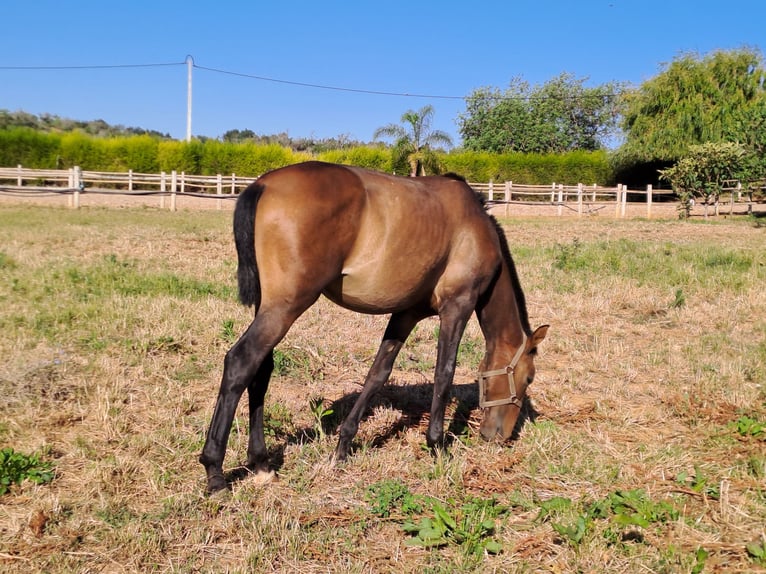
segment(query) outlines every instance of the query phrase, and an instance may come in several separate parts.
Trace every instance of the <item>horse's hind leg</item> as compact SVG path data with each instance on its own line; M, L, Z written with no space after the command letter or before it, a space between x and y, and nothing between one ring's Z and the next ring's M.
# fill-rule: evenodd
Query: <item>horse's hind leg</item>
M297 317L310 305L312 301L288 311L283 309L259 310L253 322L226 355L220 389L202 453L199 460L205 466L208 484L207 490L211 493L226 489L227 484L223 474L223 461L230 431L237 405L245 388L253 389L252 403L256 406L254 418L251 414L251 421L256 423L250 430L249 457L257 463L261 457L265 457L265 446L263 442L262 417L262 396L265 392L270 372L269 362L273 349L282 338Z
M372 396L383 386L388 379L392 370L394 362L402 346L416 324L429 314L408 311L392 315L373 363L368 373L361 393L350 412L342 423L339 433L339 440L334 457L336 461L344 461L347 457L350 450L351 442L358 430L359 424Z
M250 430L248 447L247 466L251 471L258 473L270 473L268 454L265 443L264 430L264 399L274 366L273 351L266 355L256 375L248 387L249 409L249 426Z

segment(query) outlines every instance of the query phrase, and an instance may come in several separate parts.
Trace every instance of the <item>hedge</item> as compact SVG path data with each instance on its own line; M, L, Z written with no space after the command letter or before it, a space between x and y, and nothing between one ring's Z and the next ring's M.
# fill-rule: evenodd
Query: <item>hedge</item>
M26 167L44 169L62 169L77 165L86 170L151 173L177 171L192 174L210 175L235 173L247 177L256 176L276 168L311 159L364 167L390 173L392 169L391 149L378 146L357 146L345 149L325 151L314 155L304 152L297 152L277 144L231 143L214 140L194 140L190 142L161 139L146 135L105 138L97 138L77 131L63 134L38 132L28 128L0 129L0 165L9 167L20 164ZM611 184L612 173L606 152L588 152L576 151L564 154L496 154L458 150L439 154L442 171L458 173L474 182L513 181L520 184L581 183Z

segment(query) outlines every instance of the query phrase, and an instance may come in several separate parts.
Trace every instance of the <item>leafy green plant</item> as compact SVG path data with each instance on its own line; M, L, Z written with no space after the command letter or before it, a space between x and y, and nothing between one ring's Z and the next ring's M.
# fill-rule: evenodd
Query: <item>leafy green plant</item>
M280 404L267 405L264 409L264 435L274 437L287 434L294 431L294 425L290 411L284 406Z
M614 521L621 526L627 526L634 525L644 527L656 522L665 522L676 520L679 515L677 509L665 501L655 502L650 499L642 489L636 489L627 491L616 491L605 498L602 506L591 507L588 512L597 515L603 514L605 508L612 513Z
M431 500L429 505L434 515L422 516L418 522L408 521L403 524L404 531L413 535L405 544L412 546L431 547L440 547L453 544L460 547L465 555L477 555L484 551L495 555L502 550L502 545L491 537L496 529L495 518L507 510L502 507L497 507L495 499L483 500L475 499L466 503L458 510L450 511L437 501Z
M534 521L546 522L550 517L555 517L567 512L572 508L573 504L571 499L563 497L554 497L544 501L539 502L540 510Z
M735 421L729 425L732 428L741 436L750 437L766 438L766 423L757 420L748 416L742 415Z
M552 523L553 529L565 540L577 548L581 543L592 522L587 515L583 514L578 516L574 523L567 525L559 523Z
M319 397L314 397L309 400L309 406L315 421L315 427L319 436L324 436L325 434L324 428L325 420L329 417L334 414L334 409L325 407L325 401L324 397L318 396Z
M553 266L557 269L565 271L579 268L583 266L581 258L581 252L582 244L578 238L574 238L571 244L556 244L555 249L554 261Z
M709 552L700 546L695 553L695 562L691 570L691 574L701 574L704 570L705 565L706 561L709 556Z
M703 476L701 470L695 466L695 473L693 476L689 476L686 472L680 472L676 479L678 483L688 487L694 491L707 496L715 500L720 499L720 490L718 486L708 484L708 480Z
M748 554L753 560L753 561L762 566L766 566L766 537L761 536L762 539L751 542L746 545L746 550Z
M14 451L13 448L7 447L0 450L0 495L6 494L10 489L13 484L21 484L24 480L28 480L36 484L44 484L53 480L54 475L52 463L46 461L42 461L37 455L28 455Z
M397 480L387 479L368 486L366 493L366 499L370 505L370 511L377 516L385 518L390 516L393 509L397 508L402 512L408 515L414 513L421 513L423 510L423 506L416 496L411 493L405 484Z

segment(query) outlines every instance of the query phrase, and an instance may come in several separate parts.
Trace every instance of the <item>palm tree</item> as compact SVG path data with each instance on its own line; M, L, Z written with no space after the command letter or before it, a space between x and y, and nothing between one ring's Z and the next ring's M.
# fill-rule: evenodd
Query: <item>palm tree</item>
M426 175L426 168L433 173L438 172L438 160L432 148L438 145L453 146L452 138L445 132L438 130L431 130L431 126L434 110L431 105L427 105L418 110L408 110L401 116L401 123L405 125L389 124L379 128L374 132L373 139L394 138L393 159L394 166L401 161L406 161L410 168L410 176Z

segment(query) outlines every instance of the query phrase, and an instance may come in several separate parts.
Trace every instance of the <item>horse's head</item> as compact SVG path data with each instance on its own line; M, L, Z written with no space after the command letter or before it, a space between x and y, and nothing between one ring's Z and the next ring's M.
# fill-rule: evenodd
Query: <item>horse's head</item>
M479 375L479 404L484 410L484 416L480 428L481 436L488 440L498 437L502 440L510 438L518 419L528 388L535 376L534 360L538 346L545 337L549 326L544 325L537 328L530 337L524 336L521 344L510 357L506 367L487 371L482 370Z

